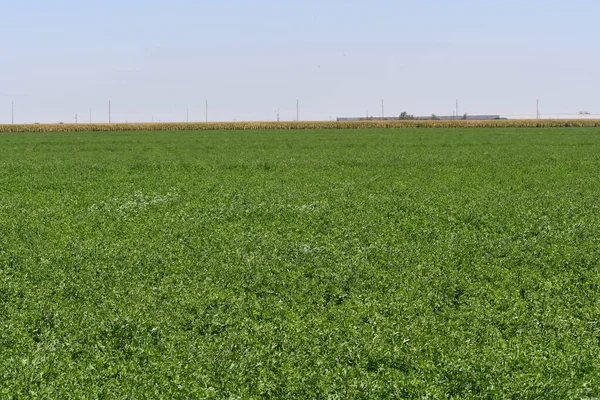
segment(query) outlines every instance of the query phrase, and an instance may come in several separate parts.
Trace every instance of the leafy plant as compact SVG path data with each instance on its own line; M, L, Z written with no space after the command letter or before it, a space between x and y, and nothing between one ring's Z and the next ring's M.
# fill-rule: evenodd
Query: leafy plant
M39 398L345 398L595 398L600 387L600 310L599 197L600 133L596 127L531 129L499 124L492 128L414 129L424 122L406 121L405 129L326 129L282 130L184 131L185 124L170 131L11 133L0 134L0 397L4 399ZM430 125L445 126L446 121L427 121ZM455 121L473 128L480 123Z

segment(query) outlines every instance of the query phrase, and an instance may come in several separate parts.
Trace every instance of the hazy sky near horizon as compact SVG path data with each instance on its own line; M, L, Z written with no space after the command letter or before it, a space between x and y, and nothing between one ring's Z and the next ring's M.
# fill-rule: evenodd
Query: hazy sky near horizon
M210 121L275 120L278 107L283 121L296 117L296 98L300 103L300 119L313 120L381 113L381 99L385 100L385 115L396 115L404 110L417 115L451 114L458 98L461 112L500 114L534 113L536 97L540 99L542 113L575 113L582 110L600 114L600 23L600 3L596 0L477 0L433 1L249 0L197 1L116 0L92 1L70 0L2 2L0 98L0 123L11 123L11 102L15 102L15 123L73 121L77 112L80 122L88 122L90 108L93 122L107 122L108 100L112 100L112 121L185 121L188 108L190 120L205 120L205 100L209 101Z

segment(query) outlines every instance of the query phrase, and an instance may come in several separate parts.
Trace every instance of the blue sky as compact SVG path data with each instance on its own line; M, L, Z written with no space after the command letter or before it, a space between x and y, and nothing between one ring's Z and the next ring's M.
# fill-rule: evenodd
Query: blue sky
M460 112L504 114L534 113L536 97L540 99L542 113L573 113L582 110L600 114L600 23L600 2L579 0L429 1L340 0L166 1L143 0L67 1L20 0L0 3L1 16L0 123L11 123L11 102L15 101L15 122L72 122L77 112L80 121L87 122L91 108L93 122L106 122L108 100L112 101L113 121L184 121L189 108L189 120L205 120L205 100L209 101L209 120L274 120L279 107L282 120L294 119L299 98L301 119L312 120L381 113L381 98L385 101L386 116L406 111L416 114L450 114L459 98Z

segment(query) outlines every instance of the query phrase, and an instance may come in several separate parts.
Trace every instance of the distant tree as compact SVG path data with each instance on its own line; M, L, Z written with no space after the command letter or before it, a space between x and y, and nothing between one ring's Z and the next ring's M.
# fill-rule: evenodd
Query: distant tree
M468 114L466 113L464 113L463 117L462 115L462 120L467 120L468 118Z
M586 111L579 111L578 114L581 115L590 115L590 112Z
M431 120L438 120L439 118L434 114L431 115Z
M410 115L405 111L401 113L399 117L400 120L412 120L414 119L414 115Z

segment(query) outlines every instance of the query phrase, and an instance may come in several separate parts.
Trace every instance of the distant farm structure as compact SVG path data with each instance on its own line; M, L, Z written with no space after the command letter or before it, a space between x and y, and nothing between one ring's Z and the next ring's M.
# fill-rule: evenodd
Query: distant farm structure
M363 121L367 120L371 121L388 121L408 119L415 120L477 120L481 121L486 120L494 120L505 119L498 115L480 115L442 116L433 115L429 116L410 116L409 118L397 116L393 117L378 117L374 116L364 117L338 117L336 121Z

